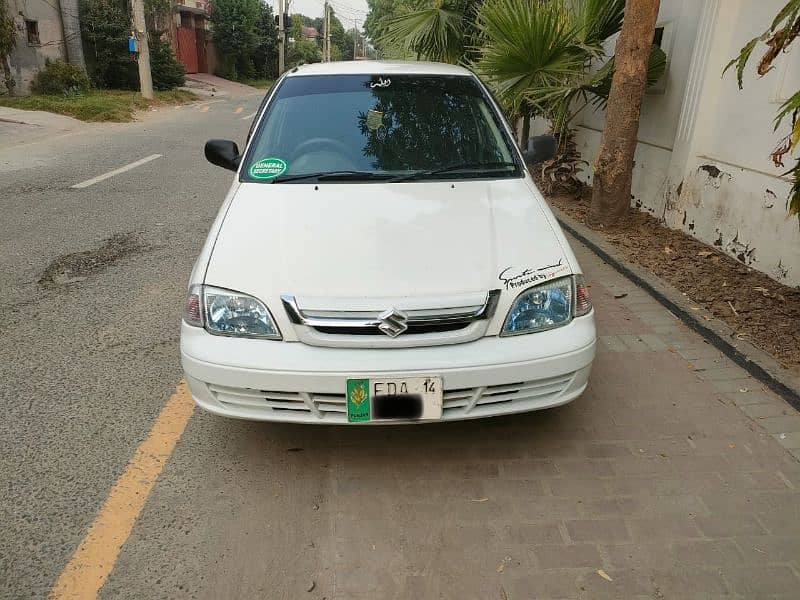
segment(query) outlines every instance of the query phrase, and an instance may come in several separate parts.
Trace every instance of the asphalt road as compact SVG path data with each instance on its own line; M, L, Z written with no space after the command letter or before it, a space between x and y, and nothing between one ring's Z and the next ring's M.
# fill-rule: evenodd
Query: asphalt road
M166 110L148 115L144 122L115 125L87 125L84 131L7 149L0 149L0 305L4 307L0 325L4 359L0 363L0 400L4 412L0 424L0 480L3 490L0 507L0 597L45 597L57 576L79 543L109 491L182 376L177 351L182 296L194 260L231 180L230 173L209 165L203 157L203 145L207 138L220 137L244 141L250 121L241 118L256 111L261 95ZM153 154L164 155L142 166L81 190L71 186ZM63 265L87 266L90 272L39 284L44 274ZM112 236L125 236L120 248L74 261L69 255L96 251Z
M113 524L101 548L122 546L97 561L103 580L81 582L69 597L92 597L95 583L101 598L498 598L582 598L795 597L800 585L800 466L754 418L796 419L788 408L606 265L576 245L596 299L601 345L590 390L578 402L552 411L487 421L400 428L320 428L228 421L194 410L184 431L173 432L164 472L136 471L117 504L111 502L132 458L135 463L181 380L177 333L185 281L232 176L203 161L203 141L215 137L243 140L260 95L162 111L134 124L90 126L78 132L4 150L0 142L0 331L3 347L0 377L0 598L47 598L78 548L98 540L92 525L105 516ZM162 156L81 190L70 187L154 154ZM145 507L132 511L130 530L118 524L120 514L141 500Z

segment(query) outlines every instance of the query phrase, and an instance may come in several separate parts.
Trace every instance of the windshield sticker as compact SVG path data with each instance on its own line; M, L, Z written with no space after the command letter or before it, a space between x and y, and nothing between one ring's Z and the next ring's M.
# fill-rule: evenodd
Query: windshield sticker
M384 113L375 109L370 109L367 114L366 124L368 128L372 131L376 131L383 125L383 121Z
M370 82L370 89L381 88L388 88L391 84L391 79L387 78L388 79L384 79L380 76L377 81Z
M249 174L252 178L260 180L266 180L273 179L283 174L287 171L288 167L287 163L283 160L278 158L271 157L259 160L252 165L249 170Z
M518 288L550 279L568 270L567 266L563 264L563 257L557 263L538 268L527 267L521 271L512 267L508 267L499 273L499 278L504 284L506 290Z

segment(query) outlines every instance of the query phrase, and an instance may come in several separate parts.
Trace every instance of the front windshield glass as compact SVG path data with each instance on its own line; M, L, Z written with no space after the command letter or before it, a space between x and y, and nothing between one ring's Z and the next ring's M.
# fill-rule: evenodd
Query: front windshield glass
M368 75L288 76L280 86L254 136L241 172L241 180L259 182L334 180L434 179L474 177L520 177L521 173L508 136L482 88L474 78L468 76Z

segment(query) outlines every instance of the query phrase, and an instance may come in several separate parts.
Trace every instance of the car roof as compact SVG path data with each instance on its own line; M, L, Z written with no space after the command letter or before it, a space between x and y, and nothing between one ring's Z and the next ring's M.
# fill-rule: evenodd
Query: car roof
M414 61L337 61L325 63L316 63L303 65L289 71L286 76L329 75L391 74L462 76L472 76L472 72L460 66L442 63Z

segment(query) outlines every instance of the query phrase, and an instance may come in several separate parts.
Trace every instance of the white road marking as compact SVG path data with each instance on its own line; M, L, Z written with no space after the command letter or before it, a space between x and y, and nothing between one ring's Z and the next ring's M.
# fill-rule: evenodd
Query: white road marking
M88 187L117 175L136 168L149 162L162 157L164 155L158 154L154 154L121 167L72 186L73 189L80 189Z
M248 120L256 116L257 114L257 112L245 116L240 119L244 120Z

